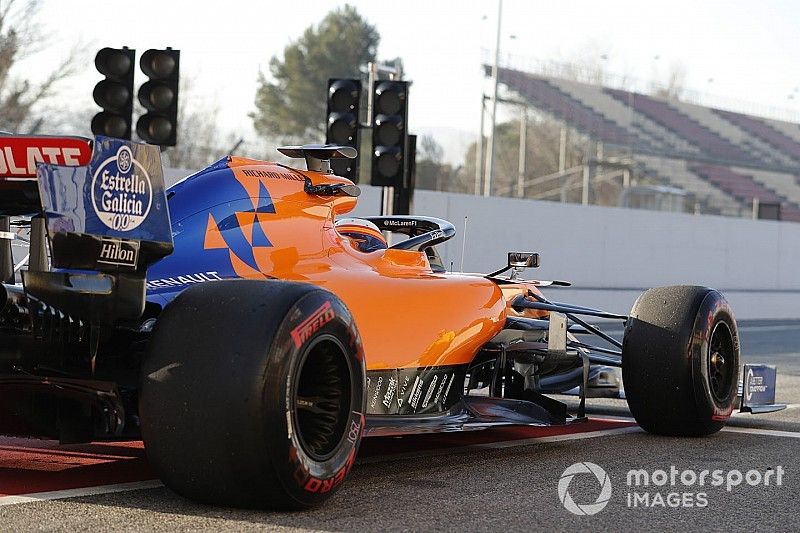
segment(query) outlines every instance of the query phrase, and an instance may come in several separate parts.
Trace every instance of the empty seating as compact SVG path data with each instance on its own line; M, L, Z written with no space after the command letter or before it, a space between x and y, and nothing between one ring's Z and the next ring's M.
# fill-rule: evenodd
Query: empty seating
M730 122L744 129L776 148L789 155L796 160L800 161L800 143L791 138L756 118L742 114L718 109L712 110Z
M601 87L578 82L558 79L549 79L548 82L588 107L624 128L636 138L641 138L664 153L671 152L689 152L697 150L688 142L645 116L635 112L629 107L604 92Z
M499 81L510 86L522 96L538 105L572 126L604 142L626 146L639 141L622 128L573 98L545 80L522 72L506 69L499 69Z
M641 155L636 158L636 162L641 165L646 174L660 179L667 183L692 193L705 207L707 212L732 216L739 216L747 211L742 202L724 190L718 187L703 177L691 171L684 160Z
M795 204L788 201L763 185L747 176L736 172L727 167L715 165L694 165L690 169L727 192L745 202L751 202L755 198L764 203L780 204L782 208L782 217L787 220L800 220L800 208Z
M746 162L754 159L743 150L700 124L671 106L666 102L649 97L641 94L606 88L605 91L621 101L626 102L637 111L642 113L688 140L711 157L729 160Z
M754 197L763 203L781 203L783 220L800 221L800 126L682 102L668 102L642 94L566 80L554 79L501 67L498 80L534 107L552 115L595 140L607 144L612 155L615 147L624 147L624 157L632 157L639 169L695 194L704 210L727 215L746 216L751 210Z

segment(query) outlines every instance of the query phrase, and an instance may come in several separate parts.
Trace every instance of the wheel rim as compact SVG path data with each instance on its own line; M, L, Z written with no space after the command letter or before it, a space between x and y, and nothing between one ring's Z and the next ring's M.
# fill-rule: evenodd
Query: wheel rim
M735 371L734 350L733 338L729 326L723 322L718 322L714 327L709 344L708 363L708 373L710 389L714 399L720 402L726 401L730 395L731 385Z
M302 358L294 388L293 409L298 439L303 450L312 458L318 461L324 461L333 455L344 437L351 409L351 393L352 377L345 349L337 339L329 335L323 335L316 338L306 349Z

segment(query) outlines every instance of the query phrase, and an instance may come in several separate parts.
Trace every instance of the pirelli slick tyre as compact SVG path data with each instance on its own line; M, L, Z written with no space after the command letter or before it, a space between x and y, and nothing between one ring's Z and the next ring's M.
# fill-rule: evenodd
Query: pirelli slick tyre
M239 507L275 509L302 509L321 504L337 491L354 463L364 425L364 359L359 335L348 309L334 294L309 284L274 281L231 280L194 285L178 296L158 318L143 366L140 403L141 428L148 460L167 486L183 496L206 503Z
M676 436L706 436L719 431L732 413L737 394L737 384L740 354L738 333L734 315L724 297L717 290L695 286L670 286L647 290L635 302L623 338L622 361L623 384L629 408L640 426L651 433Z

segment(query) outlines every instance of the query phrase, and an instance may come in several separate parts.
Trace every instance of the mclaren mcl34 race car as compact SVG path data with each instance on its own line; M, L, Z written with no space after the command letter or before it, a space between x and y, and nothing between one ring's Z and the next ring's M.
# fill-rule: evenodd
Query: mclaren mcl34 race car
M621 368L625 397L635 420L649 433L703 437L719 431L736 408L756 412L774 409L774 368L746 364L740 394L740 351L735 316L720 292L701 286L670 286L644 291L627 316L553 301L541 289L566 283L522 279L522 271L539 265L537 253L510 251L502 269L489 274L448 273L436 247L455 235L453 224L429 216L387 216L341 219L356 206L359 187L330 171L331 158L356 156L352 148L317 144L280 149L287 157L306 159L306 169L229 156L165 189L159 148L110 138L4 136L0 138L0 275L0 434L57 439L64 443L142 438L150 464L168 487L187 497L216 505L297 510L321 504L342 487L364 437L476 430L502 425L552 426L584 423L586 390L599 369ZM625 324L621 342L596 327L600 318ZM21 235L30 241L27 256L16 262L13 249ZM551 395L578 388L580 401L564 403ZM397 243L387 245L387 234L396 234Z

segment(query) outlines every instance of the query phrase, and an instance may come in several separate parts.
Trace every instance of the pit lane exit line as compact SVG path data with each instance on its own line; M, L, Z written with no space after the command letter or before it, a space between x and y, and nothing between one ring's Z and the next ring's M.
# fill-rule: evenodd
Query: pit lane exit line
M45 492L0 497L0 506L30 503L60 499L104 494L136 490L149 489L162 487L163 483L157 480L115 484Z
M741 433L777 437L784 437L800 439L800 432L794 432L778 430L763 429L729 426L722 429L723 432Z

